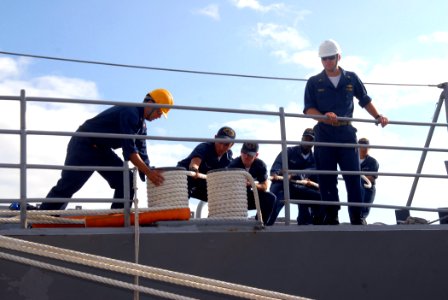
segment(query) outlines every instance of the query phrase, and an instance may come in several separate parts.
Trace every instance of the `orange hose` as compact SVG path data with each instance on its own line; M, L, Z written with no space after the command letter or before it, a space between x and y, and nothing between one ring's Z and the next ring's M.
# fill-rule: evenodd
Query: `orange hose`
M32 228L69 228L92 227L124 227L124 214L114 214L110 215L90 216L84 216L66 217L70 219L85 219L85 226L81 224L32 224ZM146 225L161 221L184 220L189 220L190 216L190 208L178 208L176 209L170 209L158 211L148 211L139 213L139 225ZM131 224L134 225L134 214L131 214Z

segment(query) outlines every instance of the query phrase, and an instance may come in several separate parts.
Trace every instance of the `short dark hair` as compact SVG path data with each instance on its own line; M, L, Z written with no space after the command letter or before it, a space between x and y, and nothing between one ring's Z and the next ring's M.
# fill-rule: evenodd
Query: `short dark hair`
M312 138L314 141L315 136L314 135L314 130L311 128L306 128L308 129L304 129L306 130L304 131L302 136L308 136Z
M254 156L258 153L259 147L258 143L251 143L245 142L242 147L241 152L248 154L252 156Z
M364 144L369 145L370 143L368 139L366 138L361 138L358 140L358 144Z
M233 139L235 139L236 135L235 131L231 128L227 126L225 126L221 128L217 131L216 138Z

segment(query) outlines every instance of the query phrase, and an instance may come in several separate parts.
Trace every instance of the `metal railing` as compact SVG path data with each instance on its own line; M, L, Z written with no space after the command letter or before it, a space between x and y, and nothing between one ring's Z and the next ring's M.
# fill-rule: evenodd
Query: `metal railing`
M190 137L158 136L143 136L120 134L108 134L88 132L77 132L28 130L26 122L27 102L92 104L93 105L113 105L142 107L146 106L157 107L166 107L166 105L109 101L101 100L89 100L37 97L27 97L23 89L19 96L0 96L0 100L15 101L20 101L20 130L14 130L0 128L0 134L7 135L20 135L20 160L18 164L0 162L0 169L20 169L20 194L18 199L0 198L0 203L21 202L20 213L21 227L26 228L27 218L26 203L42 201L49 202L124 202L125 225L130 226L130 205L129 192L130 186L127 174L129 170L128 163L124 162L123 167L110 167L90 166L86 167L72 166L60 166L41 164L28 164L27 160L28 148L27 144L28 136L34 135L43 136L74 136L112 138L146 139L167 141L192 142L223 141L219 139ZM282 165L286 166L283 170L283 182L285 201L285 214L286 224L289 224L290 216L290 204L315 204L356 206L405 210L415 210L437 212L448 212L448 209L440 209L417 207L411 207L413 197L420 178L439 178L448 179L446 175L421 173L428 151L448 153L448 149L440 148L430 148L429 145L436 126L448 127L448 123L436 123L444 101L446 106L446 112L448 117L448 105L446 105L446 95L448 95L448 83L437 86L443 89L432 122L418 122L390 121L390 124L412 126L429 126L430 128L424 147L412 147L377 145L369 145L370 148L393 150L421 151L422 155L416 173L382 172L371 172L367 175L413 177L414 181L406 206L375 204L349 203L331 203L322 201L290 199L288 175L294 173L313 174L366 175L366 172L307 170L288 170L287 145L305 145L343 147L359 147L359 144L343 144L297 141L286 140L286 118L301 118L308 119L317 117L301 114L287 113L282 106L278 112L269 111L186 106L176 105L169 107L174 110L187 110L263 116L273 116L279 118L280 128L280 140L238 139L234 139L234 143L255 142L262 144L279 144L282 149ZM90 170L113 171L123 171L124 199L92 198L81 199L51 198L29 198L27 191L28 169ZM342 121L376 123L372 120L350 118L338 118Z

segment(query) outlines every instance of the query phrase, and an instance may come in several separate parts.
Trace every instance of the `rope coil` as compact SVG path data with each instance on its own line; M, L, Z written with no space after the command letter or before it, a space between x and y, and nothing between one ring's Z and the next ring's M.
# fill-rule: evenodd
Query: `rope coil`
M188 200L188 191L187 174L190 173L181 168L161 168L157 170L163 171L164 181L162 185L156 186L149 180L147 180L147 189L148 207L153 208L161 207L182 208L189 207Z
M238 219L247 220L248 216L247 181L251 184L254 194L255 204L256 204L258 220L262 223L262 219L259 201L258 193L253 177L247 172L240 169L220 169L211 171L207 175L207 191L209 211L209 218L214 219Z

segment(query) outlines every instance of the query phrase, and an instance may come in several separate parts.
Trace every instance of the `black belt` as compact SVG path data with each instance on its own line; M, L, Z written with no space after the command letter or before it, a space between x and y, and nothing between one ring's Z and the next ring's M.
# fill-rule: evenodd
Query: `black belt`
M346 126L351 125L351 122L349 121L337 121L339 122L333 123L331 125L336 127L339 126Z

